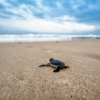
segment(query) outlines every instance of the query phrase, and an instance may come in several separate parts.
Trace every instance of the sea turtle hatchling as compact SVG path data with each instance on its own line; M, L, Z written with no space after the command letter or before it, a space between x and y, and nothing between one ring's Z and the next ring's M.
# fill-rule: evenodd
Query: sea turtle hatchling
M60 70L61 69L70 67L68 66L64 66L66 65L62 62L58 60L54 60L53 58L50 58L50 63L41 65L38 67L49 66L56 68L57 69L52 72L59 72Z

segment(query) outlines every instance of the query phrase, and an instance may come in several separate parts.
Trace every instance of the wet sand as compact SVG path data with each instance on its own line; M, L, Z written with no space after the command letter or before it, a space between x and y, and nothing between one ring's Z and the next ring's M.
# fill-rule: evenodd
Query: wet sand
M100 100L100 40L98 39L96 40L81 40L69 41L51 42L43 42L23 43L1 43L0 46L0 100ZM67 66L71 66L67 69L62 69L60 72L56 73L53 72L54 68L48 67L41 67L43 68L38 67L39 65L48 63L50 58L52 58L57 59L63 61Z

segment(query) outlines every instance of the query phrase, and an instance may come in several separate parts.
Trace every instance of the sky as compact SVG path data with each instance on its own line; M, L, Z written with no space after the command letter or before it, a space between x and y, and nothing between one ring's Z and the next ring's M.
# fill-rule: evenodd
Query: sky
M100 35L100 0L0 0L0 34L15 33L58 33L75 34L89 34Z

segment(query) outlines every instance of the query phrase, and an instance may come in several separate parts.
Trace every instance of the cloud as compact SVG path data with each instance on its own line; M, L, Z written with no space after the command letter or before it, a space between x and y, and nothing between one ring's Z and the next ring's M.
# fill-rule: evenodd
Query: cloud
M30 16L25 20L21 20L16 18L12 18L10 21L9 19L3 20L2 18L1 24L6 27L9 27L7 28L11 30L16 29L18 29L22 31L37 32L45 32L60 33L68 33L77 32L81 32L95 30L95 27L91 25L91 26L83 24L81 24L70 22L65 22L59 23L57 22L40 19L37 18L32 16Z
M11 6L11 5L3 0L0 0L0 4L4 5L5 6Z
M99 28L96 28L100 26L100 6L100 1L98 0L59 0L0 0L0 26L7 30L19 30L33 32L49 32L64 33L85 32L99 30Z

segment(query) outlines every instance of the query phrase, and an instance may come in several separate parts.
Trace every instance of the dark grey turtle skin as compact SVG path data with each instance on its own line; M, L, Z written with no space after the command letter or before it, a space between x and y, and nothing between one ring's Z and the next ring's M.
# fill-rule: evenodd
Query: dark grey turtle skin
M59 69L67 68L70 66L65 66L65 65L62 61L56 60L55 60L52 58L50 58L50 63L41 65L38 67L48 66L52 66L50 67L57 68L52 72L59 72L61 70Z

